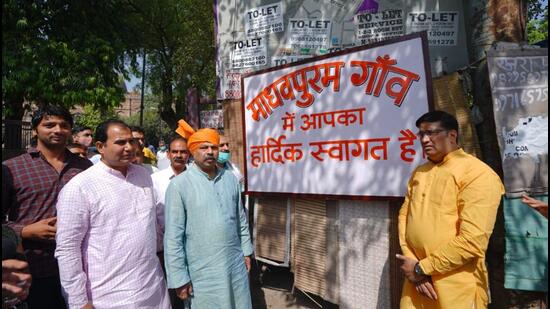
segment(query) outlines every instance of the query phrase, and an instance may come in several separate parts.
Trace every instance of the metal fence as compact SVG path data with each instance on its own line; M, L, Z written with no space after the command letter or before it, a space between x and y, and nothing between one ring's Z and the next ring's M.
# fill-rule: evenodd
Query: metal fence
M10 120L3 120L2 125L2 149L17 149L24 150L28 148L31 144L32 134L31 123L26 121Z

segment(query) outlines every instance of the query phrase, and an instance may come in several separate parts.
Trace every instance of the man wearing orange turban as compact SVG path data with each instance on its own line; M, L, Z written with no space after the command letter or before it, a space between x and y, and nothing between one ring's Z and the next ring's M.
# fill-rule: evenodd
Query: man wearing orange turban
M219 133L212 129L202 129L195 132L185 121L180 120L176 132L188 140L188 146L195 160L188 170L172 179L166 192L165 205L165 227L164 250L168 287L176 290L178 297L185 300L189 298L194 309L222 308L247 309L252 308L247 271L250 271L250 257L253 252L247 219L241 200L239 180L225 169L218 168L216 163L219 152Z

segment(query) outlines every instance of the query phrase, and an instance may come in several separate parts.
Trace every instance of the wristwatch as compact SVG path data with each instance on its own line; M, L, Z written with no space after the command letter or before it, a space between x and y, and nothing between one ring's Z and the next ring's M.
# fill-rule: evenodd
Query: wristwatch
M420 266L419 262L418 261L415 265L414 270L415 274L419 276L424 276L427 274L425 274Z

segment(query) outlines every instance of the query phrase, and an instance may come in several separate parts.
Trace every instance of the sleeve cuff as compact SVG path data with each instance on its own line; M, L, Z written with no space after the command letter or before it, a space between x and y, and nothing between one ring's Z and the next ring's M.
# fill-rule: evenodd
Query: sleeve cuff
M431 264L431 261L430 263L429 258L426 258L418 262L423 272L427 275L431 275L434 273L434 269Z
M249 256L253 254L254 252L254 251L251 244L250 243L246 245L245 244L242 248L244 257L245 256Z

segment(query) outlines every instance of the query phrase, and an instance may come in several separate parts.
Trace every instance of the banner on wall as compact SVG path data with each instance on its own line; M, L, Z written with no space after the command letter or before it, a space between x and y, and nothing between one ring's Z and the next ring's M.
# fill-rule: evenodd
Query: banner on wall
M242 82L243 89L242 98L243 106L247 193L274 193L316 195L400 197L405 195L407 181L413 170L423 159L420 142L416 136L415 122L418 117L427 112L432 103L432 95L426 32L405 36L401 38L305 60L285 66L255 72L244 76Z
M492 49L488 51L488 64L492 94L497 139L500 147L506 192L507 198L519 197L525 193L532 195L548 194L548 56L546 48L535 49L513 49L502 51Z
M205 110L200 112L200 127L203 128L222 128L224 127L223 122L223 110L219 109L217 110Z
M428 35L428 40L429 46L457 46L459 26L458 28L459 15L459 11L428 11L426 12L412 12L408 14L407 21L407 33L410 33L423 31L427 31Z
M405 32L403 21L403 10L399 9L393 10L386 10L379 13L361 13L354 16L354 21L356 29L356 45L363 45L381 41L402 36Z
M251 67L265 66L267 63L267 45L266 38L254 38L241 41L233 42L233 47L231 57L231 63L233 69L239 69Z
M275 33L284 31L283 16L283 7L282 2L279 2L268 5L258 7L248 10L245 14L245 31L247 37L262 37L271 33Z
M325 49L329 48L332 23L330 20L314 19L290 19L288 29L289 35L288 48L295 50L307 49L312 50Z

